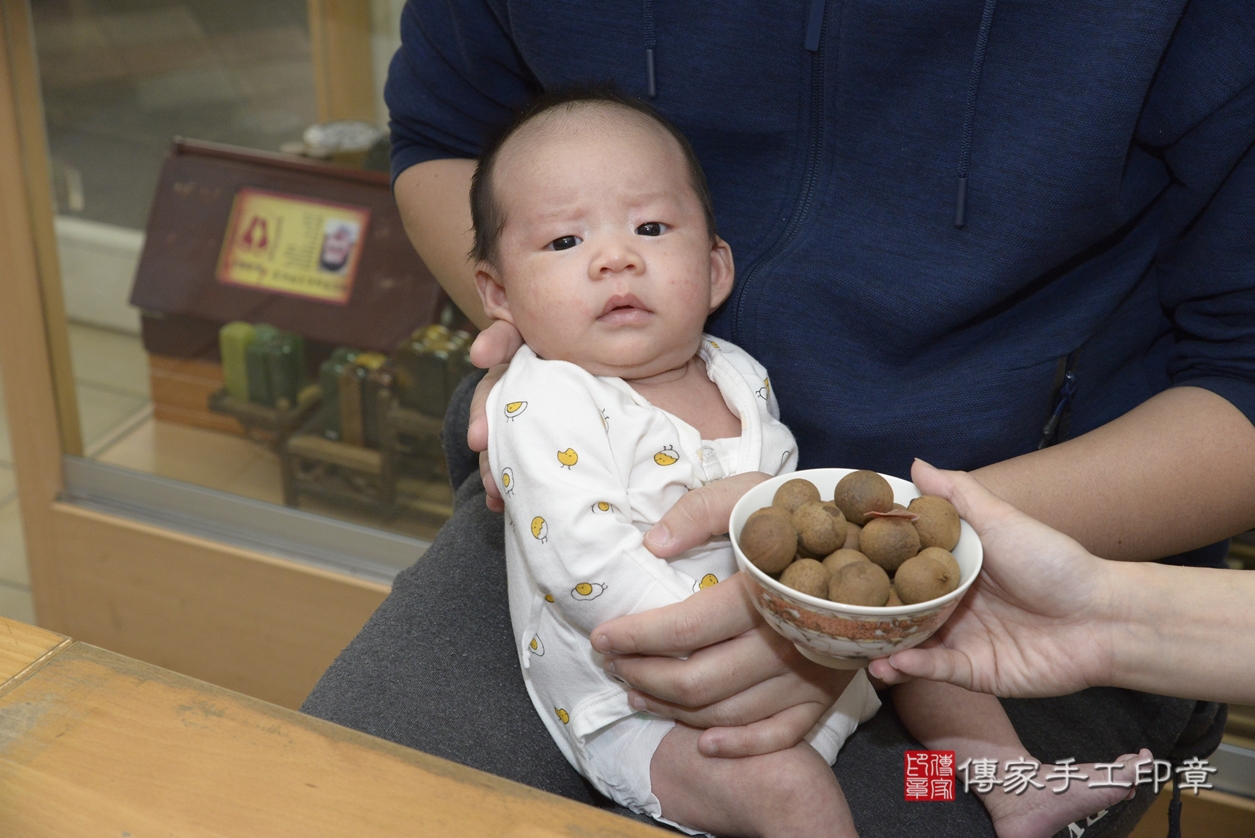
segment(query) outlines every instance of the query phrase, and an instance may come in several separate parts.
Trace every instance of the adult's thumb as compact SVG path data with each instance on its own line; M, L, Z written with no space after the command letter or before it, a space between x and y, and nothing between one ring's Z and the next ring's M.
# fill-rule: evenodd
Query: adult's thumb
M922 494L939 496L949 501L962 517L980 534L998 519L1017 514L1016 510L991 492L967 472L941 470L918 458L914 461L911 472L912 479Z

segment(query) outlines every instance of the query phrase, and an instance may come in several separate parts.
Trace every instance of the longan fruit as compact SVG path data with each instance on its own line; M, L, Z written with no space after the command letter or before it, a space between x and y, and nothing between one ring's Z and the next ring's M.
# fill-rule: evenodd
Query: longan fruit
M867 524L869 511L888 511L894 502L893 491L888 482L878 473L867 470L859 470L846 475L837 484L834 491L834 502L844 514L847 520L861 526Z
M954 580L954 587L958 587L957 586L961 577L961 570L958 562L951 552L938 547L926 547L920 551L919 556L927 556L935 559L941 562L948 569Z
M903 604L914 604L938 598L956 589L958 580L944 564L931 556L915 556L902 563L894 577L894 586Z
M818 501L809 501L798 507L792 514L792 521L798 536L798 548L801 555L808 558L817 558L825 556L841 547L845 539L846 521L838 508Z
M891 573L896 571L902 563L919 552L920 546L918 533L910 521L902 518L887 517L870 519L860 534L860 550L873 562Z
M828 594L830 575L824 565L814 559L803 558L794 561L785 569L780 578L781 583L801 593L821 598L826 598Z
M832 577L829 585L828 598L833 601L847 604L877 607L884 606L889 597L890 585L889 577L882 568L870 562L852 562L844 567Z
M960 535L960 517L952 504L943 498L935 496L920 496L911 501L907 510L921 516L913 523L920 536L921 548L936 547L949 551L957 545Z
M859 541L862 527L847 520L847 533L845 543L841 546L845 549L860 550L860 545Z
M775 492L771 505L782 509L791 514L799 507L808 502L820 502L820 491L809 481L803 478L793 478L782 484Z
M829 572L833 576L848 564L859 561L870 561L865 555L858 551L845 548L841 548L833 552L824 559L822 563Z
M791 514L778 507L764 507L750 515L741 531L738 542L746 557L757 567L767 573L777 573L783 570L792 562L797 551L797 534L793 526Z

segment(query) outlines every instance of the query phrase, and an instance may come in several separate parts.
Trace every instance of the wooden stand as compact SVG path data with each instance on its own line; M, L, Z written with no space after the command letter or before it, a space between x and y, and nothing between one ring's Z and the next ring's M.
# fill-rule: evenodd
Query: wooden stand
M209 396L209 409L216 413L232 416L242 425L247 436L267 442L279 453L294 431L309 419L320 404L321 399L317 386L309 385L302 390L294 407L270 407L252 402L239 400L229 396L224 388Z
M408 511L426 517L446 519L452 515L452 495L440 448L441 421L397 404L390 391L382 390L378 396L380 449L375 450L328 439L323 435L316 415L309 419L280 449L284 503L296 507L302 493L366 507L386 516Z

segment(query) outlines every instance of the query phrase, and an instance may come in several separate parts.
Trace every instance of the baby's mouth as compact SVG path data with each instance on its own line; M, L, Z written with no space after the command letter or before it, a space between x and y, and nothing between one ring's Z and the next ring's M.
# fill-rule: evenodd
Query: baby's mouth
M615 295L607 301L599 318L604 322L629 322L646 316L652 312L637 298L631 294L626 295Z

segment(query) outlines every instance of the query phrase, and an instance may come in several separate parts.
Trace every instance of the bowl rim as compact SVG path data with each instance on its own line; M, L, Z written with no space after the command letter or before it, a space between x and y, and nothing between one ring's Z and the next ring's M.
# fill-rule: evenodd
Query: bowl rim
M739 531L734 533L732 524L741 514L745 518L764 506L757 505L747 514L750 496L763 492L770 486L773 490L789 480L818 472L839 479L847 474L865 469L825 467L799 470L775 476L753 487L738 499L729 518L729 538L740 569L748 571L751 579L771 591L838 617L863 617L896 618L917 616L938 610L962 598L980 574L983 566L983 545L969 522L961 519L960 543L969 535L976 545L975 567L971 576L954 590L940 597L918 603L898 606L863 606L841 603L799 592L774 579L752 563L739 547ZM902 503L898 496L900 489L909 494L908 501L922 494L912 482L892 475L876 472L886 479L894 490L895 502Z

